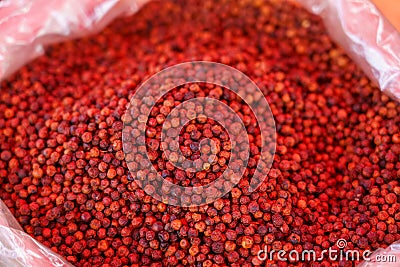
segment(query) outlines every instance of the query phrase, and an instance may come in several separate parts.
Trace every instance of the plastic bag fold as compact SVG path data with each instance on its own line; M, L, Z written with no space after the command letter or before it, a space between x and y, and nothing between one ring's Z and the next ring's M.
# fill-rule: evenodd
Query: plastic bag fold
M8 76L25 64L43 53L46 45L91 34L99 31L117 17L132 14L138 10L147 0L34 0L2 0L0 3L0 81Z
M42 54L46 45L91 34L101 30L116 17L133 14L149 0L0 0L0 80L4 79L29 61ZM379 11L372 2L365 0L297 0L311 12L320 16L323 20L332 38L340 44L369 77L377 83L383 92L400 101L400 34ZM61 257L35 240L23 231L4 203L0 199L0 267L19 266L45 267L50 266L72 266ZM400 242L396 242L386 249L378 249L371 257L372 261L362 263L359 267L400 266ZM395 255L398 262L394 263L382 262L376 262L376 255Z
M43 245L24 232L2 200L0 200L0 267L35 267L39 266L44 267L74 267L66 261L59 255Z
M392 24L381 13L372 2L365 0L296 0L311 12L321 17L329 33L334 40L343 47L352 59L359 65L369 78L376 82L383 92L400 102L400 34Z
M369 261L365 261L357 266L358 267L396 267L400 266L400 240L391 245L384 249L381 248L376 250L369 258L370 259Z

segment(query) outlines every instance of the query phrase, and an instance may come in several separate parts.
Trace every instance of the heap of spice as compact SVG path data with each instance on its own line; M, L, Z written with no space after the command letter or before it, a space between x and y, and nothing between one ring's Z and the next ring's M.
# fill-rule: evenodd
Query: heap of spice
M319 19L294 4L284 1L257 1L166 0L150 2L134 16L117 21L97 35L49 47L45 55L24 67L12 77L1 84L0 101L0 196L27 233L77 266L251 266L265 264L256 256L261 249L292 251L315 250L318 256L323 249L336 248L338 239L346 239L348 249L372 251L400 239L400 105L381 93L330 39ZM265 181L256 192L248 191L251 165L245 176L229 194L211 204L192 208L169 206L154 199L137 186L127 168L122 147L122 116L136 87L151 75L169 66L192 60L202 60L220 62L239 69L256 82L265 94L276 120L277 134L277 149L272 168ZM217 123L209 121L206 128L200 121L194 121L182 131L181 150L190 158L198 152L198 141L201 136L212 135L223 143L219 158L196 177L190 177L166 163L157 142L148 142L151 159L161 173L181 184L195 184L212 181L223 169L229 156L229 143ZM247 119L251 151L249 164L254 164L258 152L256 123L242 103L220 89L186 86L169 95L153 112L148 127L161 124L175 102L217 90L217 98L233 106ZM312 266L353 266L357 261L333 260L325 258ZM306 266L309 262L278 260L276 255L267 261L274 266ZM146 134L157 137L157 126Z

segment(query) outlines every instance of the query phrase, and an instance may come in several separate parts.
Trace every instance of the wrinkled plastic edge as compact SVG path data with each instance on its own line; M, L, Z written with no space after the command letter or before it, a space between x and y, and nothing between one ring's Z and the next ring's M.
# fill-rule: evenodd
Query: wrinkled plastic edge
M56 43L89 35L99 32L117 17L132 15L150 0L106 0L102 1L84 0L59 0L57 8L43 15L39 25L33 26L34 33L32 37L26 40L13 40L13 32L10 35L4 34L1 30L2 25L4 32L5 25L11 20L18 18L17 23L22 25L12 25L16 28L17 34L26 34L26 26L30 30L30 21L25 18L31 16L31 8L37 8L38 3L33 0L4 0L0 6L3 10L0 14L0 82L11 75L24 65L43 54L46 46ZM56 2L51 2L48 4L53 4Z
M0 198L0 226L4 226L18 230L22 231L23 230L19 224L16 219L11 213L10 211L2 200Z
M381 13L372 2L365 0L295 0L309 11L321 17L332 39L339 44L360 67L370 79L376 83L382 91L394 99L400 102L400 34L395 28Z
M357 267L396 267L400 266L400 240L398 240L386 248L385 249L381 248L378 249L374 251L370 257L369 256L370 261L365 261L358 265ZM386 259L383 262L382 259Z
M0 198L0 267L37 267L37 264L48 267L52 266L57 267L74 267L59 255L43 245L24 232L20 225L2 200Z
M305 7L308 11L321 17L328 32L334 41L338 43L359 66L371 80L375 82L385 94L400 102L400 34L395 28L381 13L372 2L365 0L295 0ZM380 248L373 252L369 258L372 260L360 263L357 267L396 267L400 266L400 239L385 249ZM391 257L396 262L378 262L377 258L382 256Z

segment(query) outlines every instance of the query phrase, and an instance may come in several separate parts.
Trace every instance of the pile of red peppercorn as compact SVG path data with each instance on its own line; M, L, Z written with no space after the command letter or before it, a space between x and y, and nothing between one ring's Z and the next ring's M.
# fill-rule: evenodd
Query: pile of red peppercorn
M172 124L178 125L181 118L179 116L167 121L166 118L171 110L183 102L200 97L213 96L219 100L225 91L225 99L231 106L236 107L236 112L244 117L240 108L246 105L243 100L237 102L238 95L232 93L227 89L212 85L200 84L187 84L175 89L163 96L161 100L157 102L151 113L147 123L147 127L146 131L148 155L156 170L160 173L163 178L184 187L191 186L202 186L214 181L227 169L227 165L231 155L231 143L227 131L216 121L204 115L202 117L191 119L183 128L179 134L178 142L180 151L184 157L193 161L195 166L179 166L182 168L177 168L173 163L177 163L179 155L174 151L171 152L167 159L164 151L161 151L160 135L163 127L167 128L165 142L169 144L173 144L173 139L169 138L169 134L175 136L175 133L169 133L169 131L176 131ZM248 116L249 120L247 133L253 133L254 138L259 136L259 130L256 123L251 124L250 116ZM206 158L210 153L212 149L216 155L212 163L208 163L208 158ZM200 143L208 137L215 142L213 147L209 142L205 144ZM254 150L255 154L259 154L258 148L254 146ZM195 117L197 111L189 109L193 114ZM255 120L254 114L251 113L253 121ZM170 126L165 126L164 122L172 125ZM254 167L254 161L250 167ZM254 131L256 127L258 134ZM187 114L189 117L193 115Z
M389 245L400 238L400 105L381 93L329 38L318 18L285 1L242 0L238 1L179 0L151 2L132 17L118 20L98 35L50 47L45 55L26 66L0 86L0 196L28 234L60 254L77 266L250 266L262 264L256 254L267 245L268 249L300 251L314 249L317 253L334 246L339 238L347 240L347 249L372 250ZM155 200L136 185L127 169L122 148L122 117L134 89L149 76L168 66L191 60L206 60L224 63L242 71L256 82L265 94L276 120L277 132L277 150L272 169L264 183L253 194L248 191L249 177L245 177L230 193L212 204L190 208L169 206ZM147 143L156 153L152 159L162 172L183 183L209 182L224 166L223 159L195 180L188 179L162 161L158 144ZM313 266L351 266L356 263L324 259ZM181 146L188 156L196 153L196 145L188 141ZM271 266L309 265L305 263L273 260ZM149 123L162 123L163 106ZM251 142L254 161L258 146L254 138ZM196 133L183 136L188 140L196 141ZM230 155L219 155L225 159Z

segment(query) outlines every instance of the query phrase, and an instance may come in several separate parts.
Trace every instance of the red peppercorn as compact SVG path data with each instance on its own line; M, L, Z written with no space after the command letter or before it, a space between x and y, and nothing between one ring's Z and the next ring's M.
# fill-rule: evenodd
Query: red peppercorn
M399 209L399 105L380 93L329 39L320 21L293 4L274 1L240 3L232 0L227 6L217 2L188 0L180 2L163 1L151 2L132 17L119 20L98 35L52 47L47 53L1 85L0 102L0 196L27 232L62 255L77 266L215 266L219 265L242 266L261 265L255 255L264 243L276 249L295 250L314 249L318 251L333 246L339 238L345 238L356 250L383 247L400 238L398 233ZM123 121L131 120L135 114L124 114L131 94L144 79L167 66L197 58L221 62L243 71L261 86L276 120L277 148L273 165L265 182L254 192L249 191L249 181L260 158L261 138L256 119L250 108L235 94L215 84L193 83L179 86L158 101L147 119L146 139L139 141L137 129L124 129ZM244 122L248 134L250 159L243 179L225 196L211 204L196 208L178 209L154 200L136 185L133 175L152 178L145 172L128 172L128 161L132 170L138 170L144 157L130 158L126 151L139 150L135 145L122 143L122 131L130 132L137 142L144 142L154 166L166 180L182 185L199 186L215 181L228 166L237 167L238 162L230 162L233 143L222 125L193 108L181 114L190 120L182 129L179 142L164 142L160 140L161 126L168 128L167 137L176 136L179 119L166 120L171 111L183 101L198 97L210 97L221 101L231 107ZM202 171L195 173L177 168L173 163L180 162L178 149ZM210 162L201 155L210 152L216 156ZM168 162L162 146L172 150ZM215 147L208 143L201 143L205 137L214 141ZM273 260L271 265L286 266L291 265ZM323 261L320 266L331 266L333 262ZM158 13L157 20L153 19L155 9ZM254 101L254 96L249 96L248 102ZM187 16L180 16L184 9ZM228 47L217 44L227 43Z

